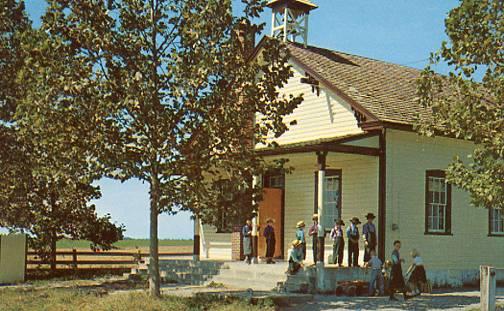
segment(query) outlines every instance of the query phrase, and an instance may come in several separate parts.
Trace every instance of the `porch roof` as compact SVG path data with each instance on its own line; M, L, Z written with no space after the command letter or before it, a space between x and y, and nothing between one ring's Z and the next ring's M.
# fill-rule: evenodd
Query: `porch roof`
M350 142L365 138L378 136L380 132L364 132L366 133L353 134L335 137L318 139L296 143L286 144L275 147L268 147L256 149L256 152L260 155L265 156L289 154L293 153L316 152L335 152L357 154L371 156L378 156L380 152L380 148L346 145L344 143Z

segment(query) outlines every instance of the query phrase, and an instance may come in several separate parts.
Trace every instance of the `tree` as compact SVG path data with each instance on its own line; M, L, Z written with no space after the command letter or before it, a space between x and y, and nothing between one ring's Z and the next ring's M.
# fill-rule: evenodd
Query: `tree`
M110 249L113 243L122 238L123 227L114 225L111 221L110 214L100 217L96 214L95 206L88 201L100 198L99 187L91 185L84 174L71 176L53 168L50 175L43 162L47 160L44 156L33 152L29 145L18 141L15 130L4 127L0 130L0 138L3 143L0 152L0 169L3 173L0 177L0 226L7 228L11 231L28 233L31 247L37 250L41 257L50 260L52 270L56 269L56 242L64 238L90 240L90 248Z
M31 29L31 23L27 17L25 12L24 3L13 0L0 0L0 74L0 85L3 89L0 93L0 121L6 121L10 120L15 110L14 102L20 91L15 81L15 77L24 59L24 52L21 47L22 37L23 33Z
M49 142L54 142L54 138L80 133L81 150L90 151L88 159L96 164L96 168L107 168L106 175L121 180L135 178L150 184L150 247L149 282L151 295L159 296L158 239L158 213L189 209L197 215L210 215L209 209L215 207L205 201L205 196L216 194L214 184L227 180L231 190L247 195L252 192L251 179L264 166L252 151L253 143L263 142L268 135L278 136L288 129L282 118L291 112L302 100L301 96L280 97L277 91L292 74L286 49L279 41L271 40L266 43L259 61L250 59L250 46L238 34L254 37L264 26L251 23L264 7L265 1L247 0L242 17L232 17L231 0L166 0L85 1L51 0L41 28L49 35L46 44L53 53L68 61L65 78L54 77L46 82L48 91L65 95L65 109L58 123L59 130L42 135ZM42 115L50 115L52 111L63 111L55 101L43 102L31 100L22 102L23 120L36 120L35 131L45 133L48 126ZM43 56L31 60L31 67L53 72L54 63L45 63ZM79 115L73 112L88 113L89 123L79 124ZM95 139L82 129L88 127L101 139ZM261 116L261 122L254 126L253 121L255 113Z
M56 250L56 241L62 238L85 239L92 241L90 247L108 249L122 236L123 227L112 224L109 214L99 218L90 200L100 198L100 189L92 184L99 176L90 165L81 149L77 154L78 132L73 136L59 130L58 123L61 114L54 110L50 114L36 115L46 121L44 131L37 131L32 122L42 125L41 120L20 118L24 114L29 114L28 106L23 106L22 102L34 100L41 104L53 100L61 105L63 101L60 95L47 92L46 78L56 75L61 78L61 71L68 64L53 53L46 53L45 62L60 65L50 67L52 71L29 67L32 59L47 51L42 43L48 38L43 32L32 29L24 11L23 2L9 1L2 1L0 23L2 30L0 41L0 98L3 102L0 106L0 203L0 225L14 231L21 231L29 234L31 246L38 250L43 257L51 259L51 267L55 270ZM50 134L58 135L50 143L41 133Z
M418 127L421 133L431 136L438 133L475 142L475 149L468 157L468 163L457 157L449 166L447 172L447 181L471 193L472 205L490 208L504 208L504 77L503 73L504 49L504 18L503 14L504 2L497 0L462 0L459 6L451 10L445 21L446 32L450 42L443 42L440 50L431 56L431 63L435 64L444 61L450 66L451 71L447 77L435 74L429 65L423 72L419 84L420 104L433 110L433 116L423 116ZM477 79L483 73L482 80Z

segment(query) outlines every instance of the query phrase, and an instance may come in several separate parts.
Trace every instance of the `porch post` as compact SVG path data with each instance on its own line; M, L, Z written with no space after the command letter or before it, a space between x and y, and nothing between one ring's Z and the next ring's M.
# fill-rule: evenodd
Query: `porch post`
M193 260L195 261L199 261L200 259L200 231L199 218L196 214L194 220L194 233L193 252Z
M325 237L325 228L324 223L325 219L324 206L325 173L326 167L326 160L327 152L317 152L318 175L317 184L317 208L319 217L318 244L318 253L316 266L317 270L317 286L320 292L321 291L325 290L325 281L324 283L325 276L324 259Z
M257 264L258 262L258 232L257 228L258 222L258 210L254 210L253 212L252 225L252 263ZM258 185L259 181L259 177L255 175L253 177L252 183L254 188ZM255 205L256 201L253 201L254 206Z
M384 128L379 137L379 169L378 210L378 257L384 262L385 258L386 238L386 174L386 133Z

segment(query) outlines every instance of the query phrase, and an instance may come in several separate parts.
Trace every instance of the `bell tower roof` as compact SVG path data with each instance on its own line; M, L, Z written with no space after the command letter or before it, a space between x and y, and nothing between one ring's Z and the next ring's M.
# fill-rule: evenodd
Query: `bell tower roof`
M267 3L267 6L271 8L272 14L271 33L272 37L280 39L284 41L297 42L302 43L306 48L308 40L308 20L310 11L316 9L318 6L313 3L309 0L272 0Z
M309 0L272 0L267 3L268 7L273 9L285 7L290 7L288 8L305 11L309 11L318 8L318 6L313 3Z

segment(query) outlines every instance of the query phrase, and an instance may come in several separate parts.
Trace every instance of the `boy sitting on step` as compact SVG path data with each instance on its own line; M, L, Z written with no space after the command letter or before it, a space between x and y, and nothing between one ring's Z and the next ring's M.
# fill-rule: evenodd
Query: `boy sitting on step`
M301 247L302 245L301 241L297 240L292 241L292 246L289 252L288 262L289 262L288 270L285 272L291 275L293 275L297 273L303 266L303 252Z

